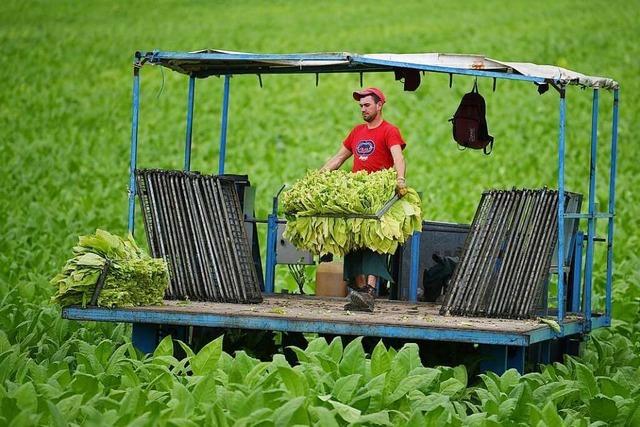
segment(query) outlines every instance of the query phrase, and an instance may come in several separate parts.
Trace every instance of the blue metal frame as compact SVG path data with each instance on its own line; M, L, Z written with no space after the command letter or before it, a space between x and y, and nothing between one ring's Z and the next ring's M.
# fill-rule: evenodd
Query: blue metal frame
M527 81L537 83L545 83L549 80L539 77L534 77L517 74L511 74L502 72L455 68L453 67L437 66L408 63L378 59L367 58L359 55L355 55L350 58L355 63L386 66L384 67L409 68L424 71L446 73L471 76L496 78L512 80Z
M187 110L186 129L185 144L185 148L184 171L190 171L191 157L192 136L193 116L194 105L195 89L195 77L190 75L189 79L188 92Z
M572 288L572 297L570 305L570 311L575 313L580 311L581 305L581 299L582 261L584 242L584 236L582 232L578 231L575 236L574 243L574 266Z
M255 315L223 315L210 313L153 311L119 308L114 309L72 306L63 308L63 317L68 319L151 324L186 325L195 326L236 328L245 329L286 331L388 337L407 339L465 342L471 343L518 346L528 346L541 338L550 336L536 330L529 335L521 333L465 329L447 329L430 327L396 326L381 324L358 324L345 319L338 319L334 322L327 322L323 320L304 320L276 317L266 317ZM572 330L581 331L581 325L577 322ZM541 324L541 330L550 330L547 326Z
M614 228L615 206L615 187L617 164L617 151L618 129L619 107L619 90L615 88L614 93L612 119L611 158L610 164L609 195L608 214L609 214L607 238L607 268L606 281L605 304L605 315L610 318L612 305L612 283L613 261L613 244Z
M136 345L146 351L152 351L157 339L157 326L148 324L164 324L238 327L242 328L378 336L394 336L399 338L470 342L492 345L504 368L511 366L521 369L524 363L524 346L540 342L542 346L559 337L576 336L591 329L611 325L614 220L615 216L615 185L617 157L619 89L614 89L609 187L609 204L607 213L595 211L599 88L594 88L593 93L588 213L564 214L564 203L558 204L558 303L557 318L562 330L558 334L545 325L525 336L513 333L390 326L386 325L355 325L286 319L192 313L186 314L146 311L64 308L64 317L87 320L125 321L134 323L133 339ZM406 67L425 71L553 84L560 93L558 149L558 184L559 200L564 200L565 190L564 186L566 127L566 102L564 82L501 72L421 65L338 54L306 55L302 54L278 55L244 54L233 56L238 61L259 61L300 60L300 68L268 69L271 73L338 72L368 72L391 71L395 67ZM129 232L134 232L138 129L140 102L140 82L139 69L145 61L156 63L169 59L212 60L229 58L226 54L196 54L173 52L155 52L151 58L138 55L134 70L128 212ZM572 297L570 308L573 312L579 310L581 292L585 317L584 321L565 321L565 300L564 256L565 250L564 221L569 218L586 219L588 224L583 287L580 293L583 239L579 231L574 247L569 248L575 258L575 266ZM595 229L595 218L606 218L608 222L605 315L592 317L591 306ZM278 197L276 195L272 212L268 218L265 293L274 292L278 219L277 214ZM224 75L218 174L224 174L225 167L231 71L232 67ZM184 170L190 170L192 133L196 75L190 75L187 108L187 121ZM420 233L415 233L411 238L410 301L417 301ZM327 61L350 61L349 67L339 66L317 70L303 63L310 60Z
M228 119L229 98L230 92L230 76L225 74L224 79L223 99L222 108L221 129L220 134L220 145L219 158L218 175L224 175L226 152L227 131Z
M128 203L128 232L133 235L134 233L135 206L136 186L136 181L137 153L138 131L139 108L140 98L140 85L139 66L134 66L133 72L132 117L131 142L129 178Z
M265 289L265 293L273 293L275 285L275 271L277 260L276 248L277 246L277 229L278 225L277 223L278 219L277 215L278 211L278 196L280 192L273 198L272 213L268 215L267 226L267 242L265 266L265 278L264 283Z
M558 322L562 328L565 313L564 268L565 263L564 258L564 172L565 150L566 105L566 93L564 88L560 88L560 95L559 116L558 157L558 185L559 201L557 210L558 226L557 255L558 270L557 291L557 313Z
M419 277L420 251L421 231L415 231L411 238L411 249L410 256L411 260L409 280L409 301L413 302L417 302L417 293Z
M592 112L592 121L590 153L589 185L588 204L588 224L585 269L585 289L590 290L585 294L584 309L585 316L590 319L592 310L591 293L593 282L593 265L595 229L595 216L596 212L595 208L596 186L597 158L597 135L598 121L599 99L599 89L593 89Z

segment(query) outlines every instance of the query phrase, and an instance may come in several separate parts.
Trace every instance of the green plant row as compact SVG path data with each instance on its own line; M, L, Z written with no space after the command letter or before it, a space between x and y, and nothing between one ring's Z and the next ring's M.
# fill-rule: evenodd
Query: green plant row
M640 421L640 359L638 355L638 325L619 328L618 334L604 330L594 338L583 359L567 358L565 364L546 365L541 372L522 375L511 369L500 376L490 373L482 375L480 384L470 385L465 367L423 367L415 344L408 344L397 351L379 343L370 355L366 355L359 338L344 346L339 337L328 343L323 337L310 341L305 349L293 347L299 363L292 367L280 353L265 363L240 350L232 356L223 351L221 336L195 353L184 343L165 336L152 355L142 356L126 338L124 325L116 327L107 338L101 338L108 329L91 323L92 329L59 319L58 311L25 304L12 293L2 300L0 322L0 425L84 425L147 426L250 425L273 426L300 425L336 426L353 425L428 425L461 426L639 425ZM176 359L174 349L177 345L187 355Z

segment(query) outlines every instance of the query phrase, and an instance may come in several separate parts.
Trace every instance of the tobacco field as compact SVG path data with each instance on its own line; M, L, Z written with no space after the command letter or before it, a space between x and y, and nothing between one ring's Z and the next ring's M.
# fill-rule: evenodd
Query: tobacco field
M176 1L9 1L0 6L0 277L0 425L108 426L291 425L379 425L572 426L640 425L640 166L635 151L640 112L638 75L640 3L636 1L453 2L419 1L396 2ZM60 307L49 302L55 290L49 282L71 256L78 237L101 229L124 236L126 231L133 53L137 50L191 51L207 48L267 53L317 52L396 53L434 52L483 54L499 60L558 65L587 74L610 77L621 83L613 283L613 327L593 332L581 355L521 375L511 369L501 376L488 373L473 376L464 366L424 366L414 343L395 349L379 344L368 353L360 340L312 338L306 345L292 348L297 364L278 353L263 361L247 350L227 351L219 338L195 352L183 342L166 337L151 356L133 349L130 325L61 320ZM386 94L385 118L398 126L407 142L407 185L422 192L422 218L469 224L485 188L557 187L558 95L553 89L540 96L533 84L500 80L494 92L490 78L477 80L486 102L489 131L496 139L492 155L456 149L449 121L463 94L471 90L473 78L456 76L450 89L448 75L426 74L418 91L405 93L392 74L364 75L364 86L380 86ZM362 120L350 93L360 86L359 75L325 75L291 75L232 77L226 172L247 174L256 190L256 216L265 219L271 208L271 199L283 183L293 183L333 155L352 126ZM183 163L188 79L169 71L145 66L142 70L138 167L181 168ZM588 195L592 90L567 89L566 189ZM196 82L192 169L210 173L217 170L223 80L213 77ZM607 211L612 93L601 91L596 200L600 211ZM594 311L604 310L606 247L596 246ZM135 238L144 246L144 227L138 214ZM597 235L606 235L606 221L598 221Z

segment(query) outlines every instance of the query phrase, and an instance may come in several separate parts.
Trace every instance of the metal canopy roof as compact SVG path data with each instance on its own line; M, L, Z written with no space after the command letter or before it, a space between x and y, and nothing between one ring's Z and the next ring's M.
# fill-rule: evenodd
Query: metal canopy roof
M164 66L178 72L201 78L213 76L240 74L285 74L308 73L376 72L393 71L399 69L413 69L423 71L529 81L537 83L552 83L558 85L576 85L587 87L610 89L618 89L618 82L608 78L586 75L557 66L528 63L499 61L478 55L431 53L403 54L369 54L363 55L344 52L338 53L259 54L217 50L203 50L194 52L169 52L157 51L136 53L138 64L147 63Z

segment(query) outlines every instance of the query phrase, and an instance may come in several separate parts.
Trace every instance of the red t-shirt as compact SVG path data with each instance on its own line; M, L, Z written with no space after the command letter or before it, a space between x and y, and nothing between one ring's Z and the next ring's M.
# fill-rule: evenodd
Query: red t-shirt
M368 128L366 123L354 127L343 143L344 147L351 151L354 157L352 172L356 172L362 170L373 172L393 167L394 164L390 149L393 145L400 145L403 150L406 144L403 139L397 127L385 121L383 121L378 127L371 129Z

